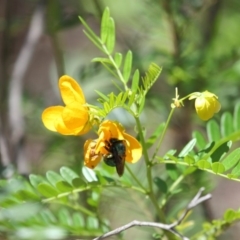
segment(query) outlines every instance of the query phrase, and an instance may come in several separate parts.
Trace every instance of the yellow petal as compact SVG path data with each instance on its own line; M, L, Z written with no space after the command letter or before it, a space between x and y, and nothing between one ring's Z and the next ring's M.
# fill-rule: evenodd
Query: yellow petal
M67 128L71 129L82 128L85 126L89 119L89 113L87 108L81 105L80 106L78 102L73 102L65 107L62 113L62 115L63 121Z
M202 96L197 97L195 101L195 105L196 111L200 118L205 121L213 117L214 113L216 113L220 110L221 106L222 105L218 102L217 97L216 95L207 91L204 92L200 95Z
M82 90L79 84L72 78L70 76L64 75L59 80L59 87L61 94L63 100L66 105L70 104L73 102L77 102L80 104L85 104L85 98Z
M100 135L102 131L104 134L104 136L105 140L109 141L110 138L115 138L121 140L125 139L124 138L123 135L124 129L120 124L114 121L108 120L106 120L100 125L98 133Z
M96 144L96 140L94 140L90 139L86 141L84 145L84 165L92 169L100 162L102 157L101 154L97 154L95 151Z
M127 148L126 155L126 161L131 163L135 163L141 158L142 154L142 147L138 140L131 136L131 135L124 133L124 138L127 146L125 147Z
M48 129L52 131L57 131L56 126L56 122L57 122L62 118L62 114L64 107L60 106L52 106L54 107L50 107L44 110L42 114L42 119L44 126Z

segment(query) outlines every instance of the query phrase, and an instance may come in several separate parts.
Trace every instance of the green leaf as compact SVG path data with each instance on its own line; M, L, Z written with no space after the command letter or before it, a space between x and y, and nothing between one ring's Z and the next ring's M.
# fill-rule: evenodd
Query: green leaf
M86 167L83 167L82 170L83 175L86 179L88 182L93 182L97 181L97 177L95 172L92 170Z
M123 74L124 81L127 83L129 79L131 73L132 65L132 52L129 50L127 53L124 61Z
M55 172L51 171L48 171L46 174L46 176L49 182L54 186L56 186L56 183L63 180L61 176Z
M220 130L218 123L214 120L213 119L211 120L207 123L207 131L208 137L210 142L215 141L219 141L217 140L221 139Z
M97 90L94 91L104 100L107 101L109 101L109 98L104 94Z
M234 123L234 127L235 131L239 131L240 129L240 102L239 102L235 105L234 112L234 121L233 119Z
M225 211L224 215L224 219L225 221L230 223L236 220L236 219L238 215L233 209L229 209Z
M185 176L190 175L191 174L197 170L197 168L193 166L189 167L183 172L184 177Z
M122 61L122 54L120 53L115 53L114 60L117 65L118 69L121 65Z
M85 225L83 216L78 213L74 212L76 213L73 213L72 220L73 218L73 223L74 227L78 228L80 227L84 227L84 225Z
M111 54L114 49L115 43L115 24L113 19L111 18L109 18L108 25L108 34L106 44L107 50L108 48L108 53Z
M233 122L232 115L228 112L226 112L222 115L221 120L221 132L223 137L229 136L229 135L233 133L234 129L233 128Z
M68 210L64 208L63 208L59 210L58 213L58 218L61 224L64 225L71 226L72 224L72 222L70 214Z
M147 149L148 149L155 143L157 138L159 137L163 130L165 126L165 123L160 123L157 128L147 141L146 144Z
M76 188L82 188L86 186L86 183L83 179L79 178L74 178L72 181L72 185Z
M136 93L132 92L131 95L127 96L129 97L128 100L128 104L129 108L134 102L135 104L135 99Z
M204 148L206 145L207 144L205 139L201 133L197 131L194 131L192 134L193 138L196 138L197 139L196 146L199 150L204 149Z
M72 180L76 178L80 178L79 177L76 172L75 172L71 169L67 167L61 167L60 169L60 173L64 180L65 180L69 183L72 184Z
M186 144L186 145L179 154L178 157L185 157L194 147L196 143L196 139L191 139L193 140L189 141L190 142Z
M39 196L34 193L31 192L26 190L20 190L13 195L18 199L22 201L32 201L32 200L34 201L39 200Z
M172 180L176 180L177 179L179 175L178 170L176 166L177 165L171 164L166 164L166 169L168 174Z
M94 62L107 63L105 64L113 65L111 61L107 58L95 57L97 58L94 58L90 61Z
M143 93L145 96L148 91L156 81L158 78L162 70L159 66L154 63L151 63L145 75L142 79L142 83L143 87L141 87Z
M29 177L30 183L31 183L33 187L37 189L38 185L41 183L46 182L46 180L41 176L36 175L32 174L31 173Z
M56 196L60 193L58 191L49 184L47 183L40 183L37 188L40 193L44 196L47 197L51 197Z
M105 113L109 113L111 110L111 108L108 102L104 102L103 106L105 111L107 112Z
M196 164L199 168L203 170L206 169L211 169L211 165L208 161L204 160L199 160Z
M188 163L190 165L195 163L195 159L191 156L190 155L186 155L184 158L184 162Z
M96 45L101 51L105 52L104 51L102 48L101 44L101 40L92 30L88 25L83 19L84 18L79 17L79 18L81 22L85 28L83 31L85 35L89 38L89 40L93 42L95 46Z
M233 169L231 173L233 175L237 177L240 176L240 162L237 163L237 164Z
M56 183L56 187L61 193L66 192L70 192L74 189L72 187L68 182L64 181L60 181Z
M142 111L145 105L145 97L143 96L139 96L138 103L138 113L139 115Z
M213 172L217 174L225 172L225 168L223 164L218 162L216 162L212 164L212 168Z
M105 43L107 39L108 36L109 26L108 27L110 14L109 8L106 8L103 13L101 23L101 39L103 43Z
M134 92L136 92L138 88L139 84L140 74L138 69L136 69L133 75L132 82L131 90Z
M233 167L239 162L240 158L240 148L238 148L236 149L227 156L227 157L223 159L222 163L224 166L226 170L226 171L232 168Z
M166 193L167 193L168 189L167 185L165 181L158 177L154 177L153 181L159 189L161 192Z
M230 150L232 143L232 141L229 141L224 143L214 151L212 155L211 153L211 156L210 156L212 160L212 162L216 162L220 161L223 156Z

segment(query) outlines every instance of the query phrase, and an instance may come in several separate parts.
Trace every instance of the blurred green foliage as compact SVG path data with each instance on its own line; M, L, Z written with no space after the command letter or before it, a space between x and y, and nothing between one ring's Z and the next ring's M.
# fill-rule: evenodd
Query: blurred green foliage
M97 33L100 26L100 19L106 6L109 7L116 24L116 50L125 54L130 48L133 56L133 69L138 68L142 77L150 62L154 62L163 67L162 75L148 94L145 108L142 114L142 121L147 126L154 126L165 120L170 108L170 103L178 86L180 97L195 91L213 90L219 97L223 111L227 110L232 112L239 98L240 84L240 33L239 29L240 15L240 2L236 0L223 1L201 0L133 0L129 1L125 0L118 1L108 0L71 0L67 1L59 0L41 1L46 10L46 33L49 38L54 57L50 67L46 71L51 83L53 97L49 99L43 97L44 91L34 96L30 89L25 88L23 106L27 129L27 139L41 146L41 151L37 155L39 160L30 162L34 174L43 174L51 169L58 172L61 166L70 166L76 173L81 175L83 154L82 147L86 138L65 137L50 133L42 126L41 117L42 110L53 103L58 102L59 93L57 87L57 81L61 74L66 73L78 79L89 103L96 104L97 94L92 93L95 89L105 93L113 92L111 81L113 77L96 62L90 63L92 58L97 56L102 57L101 53L81 34L78 40L82 44L68 48L63 36L70 40L76 36L71 34L71 29L77 28L80 33L83 27L80 22L78 16L83 17ZM23 206L16 204L22 200L21 195L12 199L11 194L21 188L22 184L27 184L24 179L19 179L9 185L4 181L1 182L0 202L15 206L1 215L0 238L7 239L39 239L62 239L69 235L81 236L98 235L108 230L108 219L113 222L113 226L119 225L124 222L123 217L131 209L133 218L137 217L146 220L154 220L153 209L149 208L147 200L137 193L132 193L125 189L115 189L107 191L101 191L96 189L91 192L83 192L79 198L76 206L82 206L97 215L97 222L86 214L78 214L79 209L74 210L65 203L65 208L59 205L30 203ZM210 177L197 170L193 175L189 176L180 184L180 188L172 192L173 197L169 204L169 218L179 211L185 203L183 199L189 197L202 185L207 186L211 190L213 184ZM187 104L184 110L177 113L171 127L173 134L164 150L172 148L181 149L190 139L191 125L202 124L194 118L193 111ZM1 29L5 24L9 24L11 41L15 54L20 46L15 43L22 38L23 33L27 28L27 21L38 1L26 1L25 5L29 12L23 11L16 11L16 6L11 5L12 17L9 22L1 18ZM161 202L162 193L166 193L168 189L176 178L176 171L166 166L167 172L162 166L157 166L155 170L155 190ZM225 227L239 218L239 213L228 211L223 218L213 224L215 228L205 225L204 229L214 235L221 226ZM132 119L124 112L118 110L111 113L111 117L119 120L126 126L131 127ZM113 174L113 169L102 164L97 170L107 175ZM143 177L144 165L133 166L133 171ZM194 215L195 220L200 224L207 217L201 212L201 219ZM214 138L215 131L209 132L216 126L211 122L212 126L208 128L208 135ZM143 236L150 240L149 230L144 230ZM131 184L128 176L124 176L125 186ZM9 58L15 55L9 50L7 60L11 63ZM102 178L101 181L112 182L110 178ZM181 205L174 205L177 199L181 199ZM72 195L71 204L75 205L76 201ZM135 239L143 233L134 233ZM66 189L70 185L64 184L60 186ZM179 137L174 135L175 128L177 129ZM37 193L31 189L32 197ZM114 213L119 221L113 220ZM3 202L10 197L10 203ZM100 218L100 212L105 218ZM145 178L142 183L147 183Z

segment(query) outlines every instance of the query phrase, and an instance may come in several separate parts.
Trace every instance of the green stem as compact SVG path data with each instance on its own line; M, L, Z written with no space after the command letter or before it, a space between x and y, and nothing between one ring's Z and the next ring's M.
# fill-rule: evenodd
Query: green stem
M166 203L169 197L173 191L179 184L184 178L184 175L180 175L173 183L169 189L168 193L164 199L163 197L163 201L162 199L160 206L161 205L162 208Z
M141 124L139 119L136 115L135 117L136 123L137 124L138 132L141 141L143 152L143 154L146 166L146 172L149 189L148 195L152 202L158 214L158 216L161 222L165 223L166 221L164 213L161 208L160 208L157 200L153 190L152 171L152 163L150 162L147 150L146 143L144 138ZM167 232L164 234L168 234Z
M47 198L42 200L41 202L44 203L52 202L53 201L64 197L72 194L86 191L90 190L94 188L103 188L114 187L125 188L129 188L137 191L141 193L146 194L146 192L141 188L139 188L135 186L116 185L97 185L95 186L88 186L84 188L76 189L75 189L71 191L59 194L56 196Z
M108 57L111 62L116 70L118 76L120 80L123 84L126 91L128 90L128 88L125 81L123 76L120 70L114 60L112 56L109 52L105 45L103 44L102 43L102 47L105 53Z
M146 192L147 192L147 191L143 185L141 183L136 176L131 170L128 165L125 165L126 169L127 169L131 176L139 186L141 188Z
M62 204L63 205L73 209L81 212L87 215L94 217L98 216L97 215L91 211L79 205L66 203L67 202L61 202L55 201L54 203Z
M154 161L155 158L161 146L163 140L166 133L166 131L168 127L173 114L175 108L172 108L169 114L167 121L165 125L159 141L156 148L154 153L151 159L151 162Z

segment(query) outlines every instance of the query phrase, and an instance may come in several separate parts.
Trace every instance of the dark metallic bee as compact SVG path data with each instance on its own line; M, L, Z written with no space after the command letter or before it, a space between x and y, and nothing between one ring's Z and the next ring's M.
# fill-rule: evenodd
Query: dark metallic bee
M120 140L115 138L111 138L108 142L107 140L106 143L105 149L110 153L104 156L104 162L108 165L114 167L116 167L117 172L119 176L122 176L124 172L125 159L126 155L126 147L124 143L124 140Z

